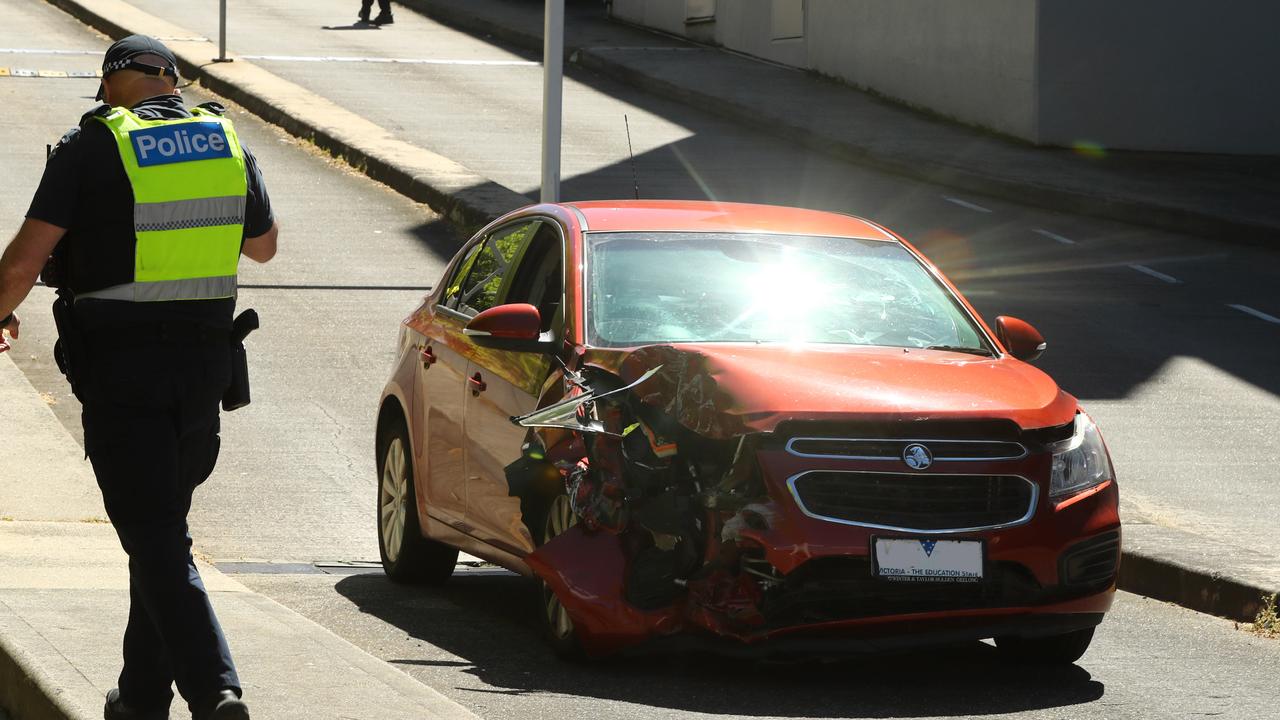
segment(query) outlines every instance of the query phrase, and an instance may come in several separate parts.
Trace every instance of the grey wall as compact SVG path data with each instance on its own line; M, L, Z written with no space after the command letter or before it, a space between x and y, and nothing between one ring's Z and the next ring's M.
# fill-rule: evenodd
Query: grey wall
M1040 0L1039 97L1039 143L1068 145L1077 140L1095 141L1116 148L1280 155L1280 4L1273 0Z
M717 0L715 23L685 26L686 0L613 0L614 15L632 22L719 43L729 48L777 62L810 69L924 109L1041 144L1068 146L1080 140L1122 149L1280 155L1280 0L805 0L804 38L778 41L772 37L774 4L797 0Z
M686 0L612 0L612 15L619 19L676 34L685 35L685 22ZM724 4L725 0L720 0L717 4Z
M1036 0L808 0L808 67L893 98L971 123L1028 139L1035 136Z
M774 0L718 0L716 9L715 38L717 42L727 47L776 62L799 67L806 67L808 62L806 42L807 38L774 40L772 19ZM776 0L790 4L801 4L791 0Z

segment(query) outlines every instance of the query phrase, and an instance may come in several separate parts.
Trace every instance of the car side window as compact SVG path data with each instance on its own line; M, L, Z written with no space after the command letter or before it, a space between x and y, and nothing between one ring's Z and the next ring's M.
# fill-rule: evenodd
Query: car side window
M486 244L482 242L478 242L468 249L466 254L453 270L452 274L446 279L446 290L439 301L439 305L452 309L456 309L463 282L466 278L476 256Z
M553 224L548 222L539 227L522 257L505 299L506 303L528 303L538 308L542 322L541 330L545 333L562 322L563 276L563 249L561 239Z
M461 280L454 303L451 307L465 314L473 316L496 305L506 278L519 250L534 232L540 223L535 221L520 223L499 229L490 234L463 263L458 276Z

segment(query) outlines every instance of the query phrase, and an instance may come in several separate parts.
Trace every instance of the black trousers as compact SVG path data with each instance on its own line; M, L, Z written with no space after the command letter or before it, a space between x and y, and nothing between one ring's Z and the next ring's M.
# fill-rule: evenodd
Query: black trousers
M124 666L119 678L122 699L137 708L169 707L174 683L189 706L201 705L223 688L240 692L239 680L226 641L192 557L187 518L194 489L212 473L219 450L219 401L230 380L230 351L225 331L205 337L177 331L190 329L176 325L174 338L156 333L153 327L142 333L125 331L98 335L88 326L87 381L82 390L84 441L111 520L129 560L131 605L123 643Z
M380 13L391 14L390 0L377 0L380 12ZM361 14L367 14L370 10L374 0L361 0Z

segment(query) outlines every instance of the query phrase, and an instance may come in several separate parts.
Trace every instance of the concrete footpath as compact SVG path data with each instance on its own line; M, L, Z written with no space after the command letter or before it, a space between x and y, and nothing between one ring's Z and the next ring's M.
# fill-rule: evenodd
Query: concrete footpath
M129 610L127 560L104 513L92 472L81 450L6 353L0 356L0 436L6 449L0 464L0 709L0 720L6 710L17 720L87 720L101 717L103 696L115 683L120 663L120 640ZM255 717L276 720L330 718L381 720L392 717L468 720L476 715L284 606L254 592L204 562L199 568L229 639L245 686L245 697ZM173 707L173 717L185 717L185 705L178 698Z

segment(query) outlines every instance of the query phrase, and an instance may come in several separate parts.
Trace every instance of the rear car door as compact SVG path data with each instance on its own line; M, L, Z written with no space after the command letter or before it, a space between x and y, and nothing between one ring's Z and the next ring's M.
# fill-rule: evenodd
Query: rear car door
M521 458L527 430L512 423L509 418L532 411L551 370L551 359L537 353L500 351L472 346L473 358L467 369L470 386L466 398L467 522L473 534L498 548L522 556L534 549L533 540L523 521L520 498L510 489L505 468ZM520 229L522 244L513 263L515 270L501 289L501 304L528 303L540 309L543 332L552 331L559 340L562 330L564 248L562 228L553 220L547 218Z

